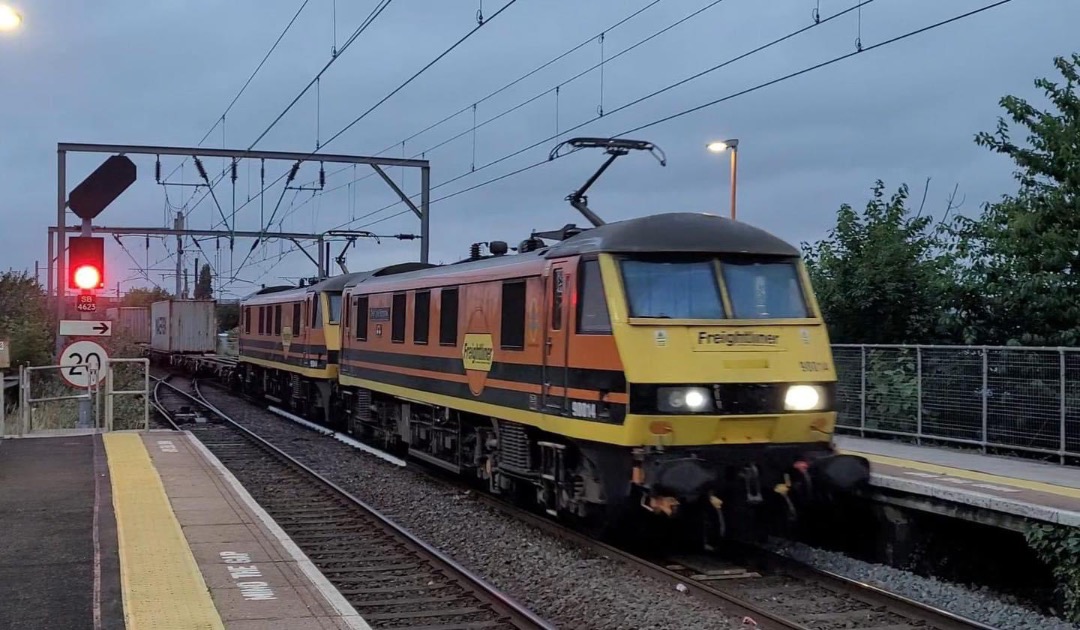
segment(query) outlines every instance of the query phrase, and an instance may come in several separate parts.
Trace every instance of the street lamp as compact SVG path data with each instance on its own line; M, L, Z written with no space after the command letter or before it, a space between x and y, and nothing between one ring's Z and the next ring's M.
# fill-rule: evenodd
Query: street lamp
M0 31L12 31L17 29L22 23L23 19L21 14L12 7L4 4L0 4Z
M731 219L736 220L736 198L737 176L737 152L739 141L738 139L729 139L710 143L707 146L708 150L715 153L719 153L731 149L730 175L731 197Z

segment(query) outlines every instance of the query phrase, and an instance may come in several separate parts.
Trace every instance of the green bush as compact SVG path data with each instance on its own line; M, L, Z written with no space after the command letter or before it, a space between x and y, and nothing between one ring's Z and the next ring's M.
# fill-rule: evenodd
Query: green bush
M1080 623L1080 529L1053 524L1033 524L1024 534L1029 545L1036 553L1042 562L1049 566L1057 583L1058 592L1062 599L1064 607L1063 615L1068 621Z

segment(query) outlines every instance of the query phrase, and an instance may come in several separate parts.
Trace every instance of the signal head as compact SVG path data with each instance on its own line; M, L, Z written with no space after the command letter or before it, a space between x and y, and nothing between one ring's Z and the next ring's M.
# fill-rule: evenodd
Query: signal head
M104 254L103 239L99 237L80 237L69 237L68 248L68 286L73 289L88 290L104 288Z

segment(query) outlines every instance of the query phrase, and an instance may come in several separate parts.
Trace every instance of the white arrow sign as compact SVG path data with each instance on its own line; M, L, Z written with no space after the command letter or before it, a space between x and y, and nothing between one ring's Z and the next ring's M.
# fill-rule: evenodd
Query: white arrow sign
M105 369L109 357L106 350L101 346L93 341L81 340L73 343L64 349L59 362L61 375L68 383L78 388L85 388L99 384L105 375ZM92 373L96 378L92 379Z
M60 336L81 336L106 337L112 335L112 321L80 320L61 320L59 330Z

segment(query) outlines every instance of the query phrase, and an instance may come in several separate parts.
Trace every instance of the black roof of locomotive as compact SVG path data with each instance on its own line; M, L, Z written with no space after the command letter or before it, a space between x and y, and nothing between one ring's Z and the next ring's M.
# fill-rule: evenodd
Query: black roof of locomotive
M589 229L549 247L543 255L548 258L594 253L658 253L663 252L684 253L754 254L778 256L797 256L801 253L794 246L762 229L715 215L685 212L660 214L611 223Z
M764 230L719 216L700 213L668 213L626 220L588 229L554 245L526 253L490 256L443 265L424 265L420 263L404 263L366 272L361 272L339 276L342 287L351 287L384 277L403 280L523 263L536 258L553 258L594 253L686 253L753 254L772 256L797 257L800 253L798 249ZM319 286L324 291L327 280Z

